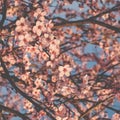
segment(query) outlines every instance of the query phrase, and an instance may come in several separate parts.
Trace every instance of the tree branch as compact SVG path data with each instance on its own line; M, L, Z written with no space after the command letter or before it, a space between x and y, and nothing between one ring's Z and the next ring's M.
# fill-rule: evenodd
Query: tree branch
M56 23L52 29L55 30L53 29L58 29L64 27L77 26L75 27L81 26L87 24L96 24L106 28L114 31L118 33L120 32L120 28L113 26L109 24L105 23L104 22L93 19L89 18L91 19L80 20L74 21L65 21L61 23Z
M82 114L79 118L80 119L87 115L89 112L98 106L109 100L113 99L114 96L113 95L109 97L104 100L97 103L88 109L87 110L87 111Z
M7 0L4 0L4 3L2 9L2 20L0 22L0 29L4 28L3 27L4 22L6 18L7 5Z
M85 24L96 24L109 29L114 31L118 33L120 32L120 28L116 27L111 25L98 20L94 20L97 18L102 16L111 12L116 11L120 9L120 4L116 5L110 9L108 9L98 14L87 19L74 21L67 21L66 19L58 17L52 19L52 20L57 19L58 19L63 22L59 23L56 23L53 28L53 29L57 29L62 27L77 26L81 26Z
M16 91L17 92L29 101L35 106L35 108L37 111L44 110L51 119L52 117L52 120L56 120L51 112L52 111L49 111L42 103L41 106L39 101L35 101L35 99L29 96L17 87L15 83L14 82L13 78L11 78L11 75L10 77L9 72L6 67L4 63L4 62L0 56L0 59L1 65L6 75L6 77L9 82Z
M13 113L18 116L25 120L30 120L30 118L29 118L23 114L17 111L5 106L1 104L0 105L0 109L1 109L8 112Z

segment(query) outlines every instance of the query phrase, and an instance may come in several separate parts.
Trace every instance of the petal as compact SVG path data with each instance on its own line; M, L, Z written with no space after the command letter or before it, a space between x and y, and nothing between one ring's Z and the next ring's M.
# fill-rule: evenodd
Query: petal
M35 25L33 28L33 31L35 34L37 29Z
M39 30L37 30L37 35L40 36L41 35L41 31Z
M18 19L16 22L17 27L18 26L20 25L20 21Z
M65 74L68 78L70 76L70 72L65 72Z
M58 70L61 71L63 71L63 66L59 66Z
M58 76L63 77L64 75L64 73L62 72L58 74L60 75Z
M18 32L20 32L21 31L21 27L19 26L18 26L14 29Z
M63 67L68 68L70 67L70 66L68 64Z
M20 22L24 23L25 22L25 18L23 17L21 17Z
M38 13L34 13L34 17L36 17L37 19Z
M42 24L40 23L42 22L38 21L36 22L36 26L38 26Z
M72 68L70 67L68 68L67 68L70 73L72 70Z
M24 39L24 35L19 35L18 38L19 40L23 40Z

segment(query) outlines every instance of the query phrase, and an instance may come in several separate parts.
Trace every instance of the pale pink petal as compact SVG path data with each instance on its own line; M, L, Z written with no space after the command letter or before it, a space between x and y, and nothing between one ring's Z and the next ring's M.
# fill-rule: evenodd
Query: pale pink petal
M19 35L18 38L20 40L22 40L26 37L23 35Z
M18 26L20 25L20 21L18 19L16 22L17 27Z
M65 74L68 78L70 76L70 72L65 72Z
M58 70L61 71L63 71L63 66L59 66Z
M24 23L25 22L25 18L21 17L20 22Z
M63 77L64 75L64 73L62 72L58 74L60 75L58 76Z
M36 24L36 26L42 25L40 21L37 21Z
M21 32L21 26L18 26L14 29L18 32Z
M37 33L37 35L40 36L41 34L41 32L38 28Z

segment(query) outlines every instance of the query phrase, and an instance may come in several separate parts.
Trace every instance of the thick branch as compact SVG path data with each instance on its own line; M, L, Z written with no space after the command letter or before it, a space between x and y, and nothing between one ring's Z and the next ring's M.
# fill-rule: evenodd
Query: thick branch
M2 20L0 22L0 29L2 29L4 22L6 18L7 5L7 0L4 0L4 2L2 10Z
M5 106L1 104L0 105L0 109L1 109L8 112L12 113L20 117L25 120L30 120L30 118L29 118L23 114L17 111Z
M57 29L62 27L77 26L82 26L84 24L96 24L109 29L114 31L118 33L119 31L120 33L120 28L113 26L109 24L105 23L101 21L95 20L95 19L104 15L110 13L114 11L116 11L120 9L120 4L119 4L115 5L115 6L100 13L87 19L75 21L68 21L65 19L57 17L58 18L53 18L54 21L54 19L58 19L63 22L59 23L56 23L53 28L53 29Z
M85 116L95 108L100 105L109 100L113 99L114 96L113 95L109 97L104 100L97 103L91 107L79 117L79 119L83 118Z
M65 21L61 23L58 23L54 25L53 29L56 29L64 27L75 26L77 27L80 26L87 24L96 24L106 28L114 31L118 33L120 32L120 28L110 25L101 21L100 21L93 19L89 18L91 19L80 20L74 21Z
M118 110L112 107L108 106L104 104L102 104L102 105L116 113L120 114L120 110Z

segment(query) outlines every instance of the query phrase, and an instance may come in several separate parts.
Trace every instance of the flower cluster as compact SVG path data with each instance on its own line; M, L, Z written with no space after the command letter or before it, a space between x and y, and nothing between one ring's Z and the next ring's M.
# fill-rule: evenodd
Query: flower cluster
M61 120L79 120L83 115L83 119L94 120L108 118L105 107L114 103L114 99L120 101L119 85L120 75L120 54L119 29L116 27L119 22L117 18L119 14L115 15L115 12L119 9L111 9L106 11L106 7L113 7L107 5L112 3L116 6L118 3L113 0L108 0L101 2L102 0L98 2L94 0L91 2L87 0L84 3L70 0L6 0L2 0L2 3L0 0L0 12L1 16L0 27L0 95L0 102L6 106L10 111L6 113L12 116L14 115L9 112L15 112L12 109L16 110L19 117L27 116L34 120L40 120L44 119L48 120L52 119ZM76 19L78 14L81 18L85 19L95 15L97 21L85 21L83 26L77 24L83 22ZM111 120L119 120L120 116L117 109L110 107L106 107L116 112L112 117ZM25 109L25 114L20 114L21 109ZM60 18L61 13L65 15L64 18ZM76 6L77 11L73 9L72 5ZM7 111L3 110L3 116L0 116L2 118ZM78 11L80 6L81 11ZM95 108L89 111L90 108ZM87 110L88 113L84 114ZM12 118L5 118L7 119L13 119ZM102 101L103 103L99 105Z

